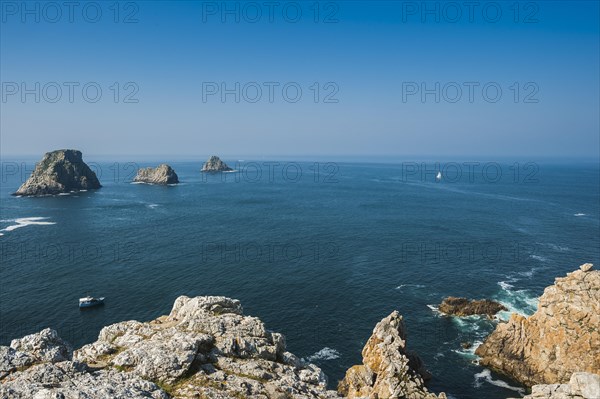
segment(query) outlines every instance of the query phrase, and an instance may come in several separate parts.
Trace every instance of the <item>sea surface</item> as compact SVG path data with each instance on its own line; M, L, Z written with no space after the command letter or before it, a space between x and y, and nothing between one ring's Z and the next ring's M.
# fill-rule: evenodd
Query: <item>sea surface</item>
M32 171L35 160L3 161L0 216L0 344L6 345L13 339L51 326L76 347L95 340L102 326L129 319L146 321L168 313L177 296L223 295L241 299L246 314L260 317L268 328L285 334L290 351L323 367L333 389L348 367L361 362L361 350L377 322L397 308L405 317L409 348L419 353L434 377L428 386L435 392L444 391L452 398L491 399L518 397L523 390L517 383L477 365L473 350L494 327L495 322L476 317L461 319L439 316L436 307L446 295L498 299L512 311L531 315L544 288L587 261L600 265L600 179L598 163L538 162L480 162L478 166L441 162L442 179L436 181L435 162L402 163L310 162L223 159L239 172L206 176L199 173L203 161L178 162L162 159L151 162L90 161L90 165L97 170L103 189L44 198L23 198L10 196ZM155 165L163 160L172 164L182 183L176 186L130 184L136 168ZM77 299L88 294L107 297L105 306L80 312ZM463 341L475 344L470 350L462 349Z

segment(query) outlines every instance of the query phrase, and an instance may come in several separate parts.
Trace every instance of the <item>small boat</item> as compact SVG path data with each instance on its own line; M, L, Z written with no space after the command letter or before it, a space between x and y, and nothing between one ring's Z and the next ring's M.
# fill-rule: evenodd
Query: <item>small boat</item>
M436 174L436 180L438 180L438 181L442 179L442 175L441 172L438 172L437 176Z
M96 298L88 296L89 297L80 298L79 301L79 308L87 308L92 307L99 306L104 304L104 299L106 298L102 297Z

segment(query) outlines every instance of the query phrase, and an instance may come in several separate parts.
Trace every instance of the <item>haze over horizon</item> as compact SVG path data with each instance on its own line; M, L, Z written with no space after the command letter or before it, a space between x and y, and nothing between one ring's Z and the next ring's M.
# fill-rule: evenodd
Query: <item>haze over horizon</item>
M201 154L268 156L392 157L396 156L463 157L549 157L599 159L600 153L599 2L521 2L517 11L503 3L485 2L472 12L461 2L455 10L443 2L353 2L309 3L285 2L271 11L261 3L233 2L138 2L120 3L117 11L102 2L98 21L76 9L71 22L65 9L60 18L42 2L29 13L3 5L0 41L1 99L0 156L40 155L57 148L77 148L87 157L111 155L192 157Z

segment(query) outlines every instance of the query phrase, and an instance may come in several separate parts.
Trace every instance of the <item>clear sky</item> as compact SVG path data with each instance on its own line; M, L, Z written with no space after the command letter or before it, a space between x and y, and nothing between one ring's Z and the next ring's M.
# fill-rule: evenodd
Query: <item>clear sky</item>
M4 156L40 154L55 148L78 148L88 155L156 155L172 157L205 154L261 156L278 155L337 155L529 156L598 157L600 149L599 90L600 17L599 2L479 2L473 7L470 2L341 1L337 2L171 2L149 1L123 2L80 2L72 9L62 3L2 1L0 62L2 87L0 152Z

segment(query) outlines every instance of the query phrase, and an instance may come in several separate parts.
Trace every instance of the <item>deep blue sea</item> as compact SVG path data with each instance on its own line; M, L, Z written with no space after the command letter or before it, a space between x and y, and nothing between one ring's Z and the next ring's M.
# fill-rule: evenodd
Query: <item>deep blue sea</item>
M269 328L286 335L289 350L323 367L333 388L348 367L361 362L361 350L376 323L396 308L405 316L409 347L418 353L434 376L428 387L435 392L444 391L453 398L496 399L519 396L517 383L477 366L472 351L462 349L461 342L479 343L494 327L493 322L477 318L457 319L440 316L434 308L447 295L497 299L516 312L531 314L542 291L554 280L588 261L600 265L600 179L598 163L538 162L482 162L478 165L441 163L443 179L436 181L433 162L401 163L306 162L224 159L239 172L207 176L198 173L203 162L172 162L168 159L134 163L87 160L98 172L103 189L45 198L19 198L10 196L28 176L36 160L3 161L1 193L0 344L7 345L11 339L51 326L77 347L95 340L102 326L125 320L150 320L168 312L178 295L225 295L242 300L246 314L260 317ZM165 187L130 183L136 167L155 165L162 161L172 164L182 184ZM80 312L76 301L87 294L107 297L105 307Z

